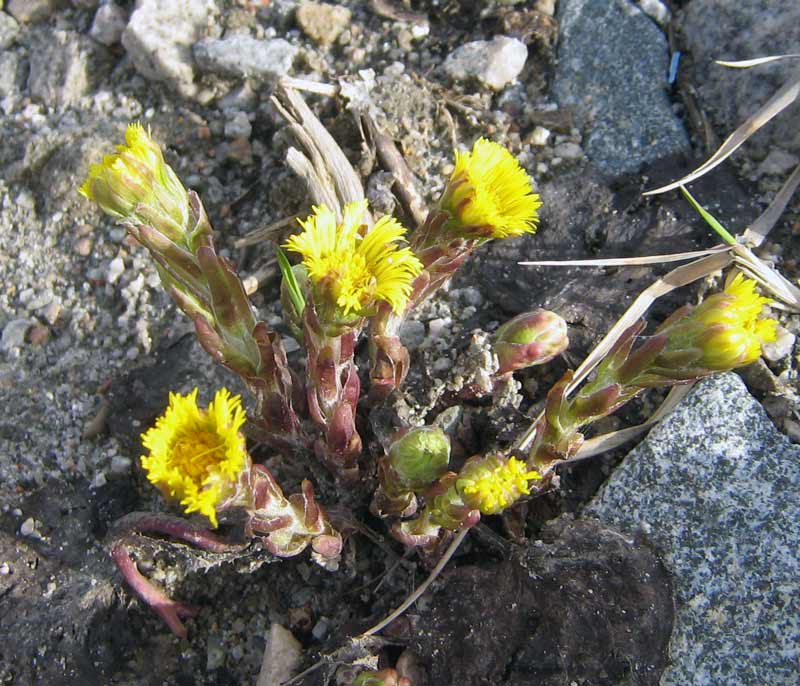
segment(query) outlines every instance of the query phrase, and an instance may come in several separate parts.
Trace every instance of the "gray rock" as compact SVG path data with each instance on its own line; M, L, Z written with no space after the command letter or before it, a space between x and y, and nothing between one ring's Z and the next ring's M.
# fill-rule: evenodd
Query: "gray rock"
M17 21L10 15L0 12L0 51L5 50L11 46L19 32L19 26Z
M745 684L796 685L800 652L800 562L796 553L800 540L800 448L777 431L758 402L749 395L742 381L733 373L703 381L664 423L660 424L620 465L585 512L629 531L644 531L674 576L677 611L670 647L671 664L661 678L661 686L723 686Z
M693 0L679 16L686 43L693 56L692 82L696 85L701 105L711 116L721 138L725 138L773 94L796 72L797 60L787 60L746 70L724 68L714 63L715 59L736 60L798 52L797 48L800 43L800 4L795 0L771 0L763 3L741 2L734 0ZM748 141L741 152L755 160L762 160L774 146L800 155L800 103L795 102Z
M90 31L90 36L100 43L107 46L111 46L119 43L128 21L127 14L123 8L113 3L108 3L100 7L96 13Z
M194 72L191 46L204 34L209 14L209 3L196 0L137 0L136 7L122 36L122 43L138 71L146 78L157 81L164 81L175 88L184 96L192 96L198 91L194 81Z
M527 47L522 41L505 36L495 36L492 41L476 41L464 44L458 48L446 58L443 67L446 74L455 81L465 81L475 78L484 85L496 91L501 90L507 85L515 80L524 67L527 57Z
M224 130L226 137L231 138L249 138L252 132L252 126L246 113L241 111L237 111L230 116L225 123Z
M4 52L0 54L0 98L6 97L17 90L18 58L16 54L12 52Z
M21 347L24 343L26 334L31 325L30 319L16 319L10 321L3 327L2 336L0 340L0 346L5 351L9 351L15 348Z
M92 42L86 37L74 32L56 30L44 32L38 35L33 43L35 47L31 52L28 85L31 95L50 107L61 108L73 105L90 90L92 67Z
M665 36L652 20L627 0L610 0L603 2L588 0L561 0L557 15L561 29L553 91L559 104L573 109L577 123L586 130L584 145L587 155L603 173L613 177L638 171L644 166L665 158L689 153L688 137L682 125L672 111L666 89L669 58Z
M9 0L6 10L9 13L18 21L22 23L38 23L48 18L55 10L58 4L57 0Z
M288 73L298 52L298 48L283 39L260 40L244 35L235 35L222 39L205 39L194 45L194 54L200 69L226 76L272 81Z

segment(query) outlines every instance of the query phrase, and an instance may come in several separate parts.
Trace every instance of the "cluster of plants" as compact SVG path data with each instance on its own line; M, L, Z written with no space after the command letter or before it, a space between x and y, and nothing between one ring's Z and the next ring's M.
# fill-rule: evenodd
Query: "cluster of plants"
M406 426L394 435L377 461L366 455L356 422L360 408L378 403L402 389L411 358L399 335L404 320L447 283L460 266L485 244L535 232L541 202L527 173L507 149L481 137L468 152L456 152L454 168L442 194L411 233L393 216L375 217L363 198L337 206L317 205L277 252L282 278L280 297L285 325L305 351L304 364L292 369L279 334L258 318L234 265L216 250L211 225L198 195L184 187L147 129L132 123L116 152L92 167L80 192L121 223L152 257L164 288L193 323L199 343L210 356L241 379L251 395L249 403L221 388L205 408L198 403L198 388L187 395L172 393L163 415L142 436L141 464L150 482L194 520L161 513L133 513L118 523L111 546L112 557L131 588L180 636L186 636L184 620L194 609L167 597L140 573L131 554L130 535L167 535L211 552L238 550L257 539L277 557L295 556L310 548L311 558L327 570L337 569L344 541L317 497L309 474L298 492L287 496L270 469L254 460L247 447L258 441L300 465L316 460L329 470L342 492L369 489L370 511L384 520L391 535L404 544L431 553L487 516L494 515L552 487L557 465L580 453L585 428L650 388L674 386L751 363L761 355L761 344L776 339L776 321L764 315L770 300L756 292L756 282L738 272L730 273L723 289L696 306L682 306L647 336L640 318L628 323L605 351L590 378L569 371L548 391L545 408L522 442L462 460L452 459L448 434L434 426ZM560 355L569 346L567 323L556 313L538 309L518 316L499 327L492 340L496 382ZM368 387L364 390L356 363L356 345L366 337L369 351ZM402 683L392 671L362 673L358 683ZM227 522L240 528L237 541L214 531Z

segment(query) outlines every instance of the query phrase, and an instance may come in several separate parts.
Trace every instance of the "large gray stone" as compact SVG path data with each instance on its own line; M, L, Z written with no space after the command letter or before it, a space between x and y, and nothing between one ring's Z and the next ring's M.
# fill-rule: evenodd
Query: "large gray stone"
M644 532L674 576L677 611L670 646L671 663L661 678L661 686L797 685L800 660L800 561L796 553L800 544L800 448L777 431L758 402L750 396L738 375L726 374L702 382L665 422L661 423L620 465L585 512L631 532Z
M97 73L93 43L86 37L75 32L56 30L40 32L32 42L34 48L31 52L28 87L32 96L50 107L61 108L75 105L83 95L87 94L92 86L93 76Z
M746 70L726 68L715 64L714 59L739 60L798 52L800 44L800 3L795 0L771 0L767 2L742 2L738 0L693 0L679 16L681 32L692 55L692 74L701 104L710 114L721 138L726 137L796 73L798 60L787 60ZM745 145L741 153L760 161L776 146L800 155L800 103L796 102L768 124Z
M560 105L572 108L578 123L585 132L584 147L590 159L607 175L614 176L637 172L643 167L661 159L689 153L688 138L683 126L672 111L666 88L669 59L666 37L653 21L628 0L561 0L558 4L558 19L561 29L555 78L553 86L555 96Z
M198 64L204 70L227 76L273 81L288 73L298 52L298 48L283 39L260 40L244 35L237 34L223 39L205 39L197 43L194 48L194 54Z
M9 0L7 10L16 20L22 23L37 23L49 18L58 7L59 3L57 0Z
M16 20L11 16L0 11L0 51L4 51L10 47L14 42L19 32L19 26Z
M194 95L197 90L194 80L194 69L191 47L205 32L211 4L203 0L137 0L136 7L122 36L122 43L138 71L148 79L165 82L174 87L184 96Z

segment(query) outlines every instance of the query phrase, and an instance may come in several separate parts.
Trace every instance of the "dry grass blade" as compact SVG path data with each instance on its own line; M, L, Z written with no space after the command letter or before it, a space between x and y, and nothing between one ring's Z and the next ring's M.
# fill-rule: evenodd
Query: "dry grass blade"
M734 68L744 69L786 59L800 58L800 54L784 54L786 55L770 56L746 60L734 61L715 60L716 64L727 67Z
M282 218L266 226L257 228L238 239L233 243L236 249L251 246L273 238L279 232L289 226L296 226L297 215L291 215Z
M712 254L673 270L663 277L657 280L641 293L621 317L576 370L572 381L567 389L567 393L573 391L591 372L608 353L624 331L625 331L645 314L654 301L675 289L689 284L729 265L733 261L729 251ZM527 452L535 436L537 423L541 415L532 422L530 428L514 443L513 452Z
M704 163L688 175L679 180L659 188L645 192L643 195L648 196L666 192L687 184L702 176L723 162L757 131L773 118L796 100L800 94L800 76L785 85L754 114L750 117L727 138L716 152Z
M691 382L680 386L674 386L656 412L646 421L639 425L600 435L585 441L574 457L569 462L590 458L619 447L648 430L667 416L689 392L696 382Z
M767 208L745 231L743 235L744 242L749 245L759 246L775 225L785 209L791 197L800 185L800 165L798 165L783 185Z
M400 606L377 624L368 629L354 638L355 641L361 640L373 635L380 631L402 614L425 592L430 585L438 576L452 557L461 543L469 532L469 529L463 529L458 533L424 582L412 592Z
M339 93L340 89L338 85L334 84L329 84L292 77L285 76L280 80L284 86L295 90L313 93L333 97Z
M276 108L287 121L293 135L305 152L292 148L287 152L287 164L306 181L314 201L319 204L325 204L337 213L340 220L342 207L347 203L364 199L364 191L360 178L335 140L314 114L297 91L282 79L279 83L272 101ZM372 225L371 217L367 217L368 224Z
M705 250L650 256L623 258L590 259L578 260L530 261L519 262L518 265L529 266L559 266L563 267L580 266L598 267L599 268L611 266L636 266L674 262L696 259L712 254L727 251L729 246L719 245Z
M741 245L736 245L732 247L733 258L738 268L747 276L757 281L777 299L790 309L800 312L800 289L785 278L760 259L748 247Z

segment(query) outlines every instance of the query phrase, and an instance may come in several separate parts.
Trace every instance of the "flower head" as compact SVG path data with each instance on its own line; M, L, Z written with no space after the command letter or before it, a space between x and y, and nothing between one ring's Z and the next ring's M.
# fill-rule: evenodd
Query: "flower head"
M161 150L141 124L133 123L128 126L125 135L126 144L117 146L117 153L105 156L101 163L91 165L88 176L78 191L85 197L98 203L102 210L117 219L140 220L140 208L149 208L181 228L185 225L188 213L188 193L170 166L166 164ZM149 214L143 223L152 223L152 218Z
M186 396L170 393L169 407L152 428L142 435L143 446L150 452L140 458L149 481L160 488L166 496L178 500L188 513L199 512L207 517L215 528L218 524L216 513L218 505L234 494L240 474L250 466L250 459L240 430L246 420L240 396L232 396L228 390L220 389L205 411L197 406L198 389L194 390Z
M538 208L542 205L539 196L533 192L531 179L513 155L499 144L480 137L475 143L471 152L455 152L455 168L440 203L442 209L450 213L454 220L451 230L461 236L473 238L508 238L534 232L538 221Z
M770 304L771 300L758 294L755 289L756 283L751 279L746 278L740 273L726 286L723 292L712 295L691 312L673 323L669 322L659 332L667 335L669 339L667 346L669 352L689 348L695 348L702 353L694 364L710 371L723 371L750 364L760 357L762 344L776 340L777 321L762 317L764 306Z
M343 222L338 223L333 212L325 206L313 207L314 212L307 220L299 222L304 231L289 238L284 247L301 255L310 280L314 287L315 304L332 306L345 317L362 316L378 301L387 302L396 313L403 310L411 294L413 280L422 270L421 264L410 248L397 245L405 239L405 228L395 219L387 215L379 219L370 232L365 234L365 226L362 221L367 206L366 199L345 205Z
M542 478L538 471L528 469L525 463L513 457L506 459L497 455L467 462L456 483L456 487L465 503L485 514L497 514L511 505L522 496L530 493L528 482Z

